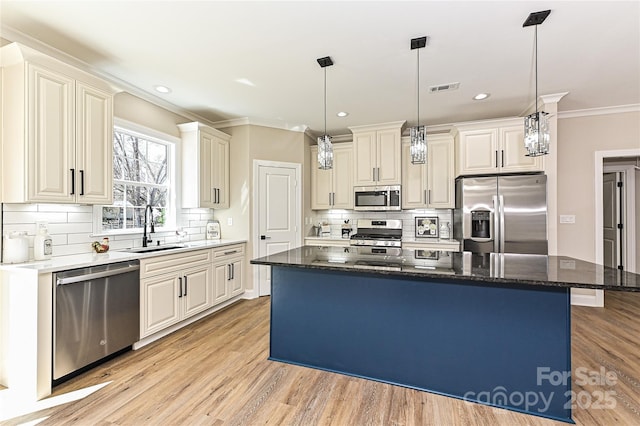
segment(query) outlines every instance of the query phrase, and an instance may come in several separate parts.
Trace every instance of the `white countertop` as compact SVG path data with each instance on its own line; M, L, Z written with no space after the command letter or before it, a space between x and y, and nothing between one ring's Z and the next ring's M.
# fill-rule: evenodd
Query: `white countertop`
M202 249L226 246L236 244L245 243L247 240L240 240L223 239L219 240L205 240L188 242L182 243L183 247L146 253L131 253L120 250L116 250L101 254L93 253L54 257L50 260L24 263L18 264L4 264L0 265L0 269L8 270L12 270L17 268L35 270L39 273L49 273L63 270L79 268L111 263L185 252Z

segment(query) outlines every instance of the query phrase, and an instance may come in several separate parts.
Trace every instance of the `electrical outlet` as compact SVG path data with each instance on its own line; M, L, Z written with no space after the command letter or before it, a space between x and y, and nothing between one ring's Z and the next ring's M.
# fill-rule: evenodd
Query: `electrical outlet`
M575 224L575 215L560 215L560 223L563 224Z
M233 224L233 219L232 217L228 217L227 220L227 224L228 226L232 226Z

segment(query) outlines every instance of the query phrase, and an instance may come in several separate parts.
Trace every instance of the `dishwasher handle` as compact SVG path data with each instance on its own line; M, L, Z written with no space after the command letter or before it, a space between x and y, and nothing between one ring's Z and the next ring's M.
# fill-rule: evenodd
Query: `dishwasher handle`
M85 274L71 277L57 278L56 283L58 285L63 285L70 284L92 280L121 274L134 271L139 270L139 265L129 265L131 266L120 267L122 268L113 269L92 273Z

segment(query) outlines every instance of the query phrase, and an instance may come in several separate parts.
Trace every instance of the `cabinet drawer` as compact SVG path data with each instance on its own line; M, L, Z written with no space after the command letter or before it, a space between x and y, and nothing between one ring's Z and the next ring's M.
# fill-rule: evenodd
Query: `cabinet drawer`
M208 249L191 252L159 256L148 259L140 259L140 278L171 273L177 270L182 270L211 262L212 258L212 251Z
M232 245L219 248L213 250L213 256L215 262L222 259L229 258L237 256L243 256L245 252L245 244L238 244L236 245Z

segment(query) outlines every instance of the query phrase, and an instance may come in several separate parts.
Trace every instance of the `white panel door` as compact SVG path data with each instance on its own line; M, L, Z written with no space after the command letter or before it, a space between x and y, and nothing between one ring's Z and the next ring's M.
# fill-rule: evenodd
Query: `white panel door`
M618 238L619 232L617 227L619 215L618 204L617 178L616 173L605 173L603 177L603 257L604 265L615 269L619 264L618 256L619 244Z
M259 245L260 257L288 250L297 246L297 240L296 217L299 213L296 192L296 167L274 167L260 165L259 170ZM271 284L270 268L262 266L260 270L260 283L259 296L270 294Z

